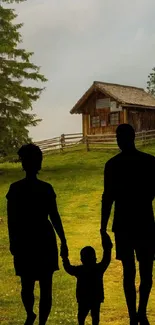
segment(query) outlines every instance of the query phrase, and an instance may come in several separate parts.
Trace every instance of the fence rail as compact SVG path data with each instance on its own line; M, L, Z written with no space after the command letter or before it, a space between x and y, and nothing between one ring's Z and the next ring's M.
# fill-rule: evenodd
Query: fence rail
M39 146L42 151L42 152L46 152L54 150L58 150L63 151L69 147L72 147L77 145L83 142L83 134L81 133L77 133L73 134L62 134L61 136L50 139L39 141L35 142L35 144Z
M83 136L83 134L82 133L78 133L72 134L74 133L70 134L62 134L61 136L50 139L44 140L39 141L35 142L40 148L43 152L44 153L55 150L61 151L62 152L70 148L76 147L80 144L82 144L84 148L85 147L88 152L92 149L104 149L108 150L113 149L118 149L118 147L116 139L116 135L111 133L101 134L89 135ZM137 132L136 135L135 142L137 147L145 146L146 145L155 142L155 130L148 130L150 131L143 130L145 131Z

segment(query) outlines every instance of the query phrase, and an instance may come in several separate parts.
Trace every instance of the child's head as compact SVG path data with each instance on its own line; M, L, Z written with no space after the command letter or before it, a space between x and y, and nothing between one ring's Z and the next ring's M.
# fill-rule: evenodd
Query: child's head
M82 263L84 264L82 265L91 265L96 263L96 254L94 248L90 246L87 246L83 248L80 253Z

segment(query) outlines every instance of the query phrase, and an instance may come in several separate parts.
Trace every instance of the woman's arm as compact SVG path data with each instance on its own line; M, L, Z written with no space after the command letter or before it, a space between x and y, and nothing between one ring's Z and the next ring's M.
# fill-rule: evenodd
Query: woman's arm
M50 219L55 230L60 239L61 243L61 250L60 254L63 258L63 256L67 257L68 255L68 249L66 241L66 239L62 223L58 210L55 196L52 195L52 202L50 204L51 208L50 209L50 214L49 212Z

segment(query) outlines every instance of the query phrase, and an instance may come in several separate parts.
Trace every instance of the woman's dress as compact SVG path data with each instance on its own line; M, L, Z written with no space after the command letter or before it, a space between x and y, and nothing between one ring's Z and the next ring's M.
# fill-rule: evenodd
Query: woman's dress
M10 240L10 249L14 257L14 264L16 275L29 277L38 280L43 276L50 274L59 269L58 264L58 252L55 232L51 221L53 218L57 218L58 213L56 203L56 196L51 185L38 179L30 180L25 178L11 185L6 197L8 201L8 224Z

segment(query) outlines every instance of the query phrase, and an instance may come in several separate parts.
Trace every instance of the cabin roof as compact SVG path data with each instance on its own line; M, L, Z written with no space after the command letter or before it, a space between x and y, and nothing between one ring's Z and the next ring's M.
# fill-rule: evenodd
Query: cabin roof
M94 81L93 85L89 88L74 106L71 110L70 113L72 114L77 113L81 113L81 107L92 93L95 91L99 91L104 94L112 98L124 106L134 106L146 108L151 108L155 109L155 99L152 95L148 93L142 88L131 86L116 84L109 83L97 81Z

